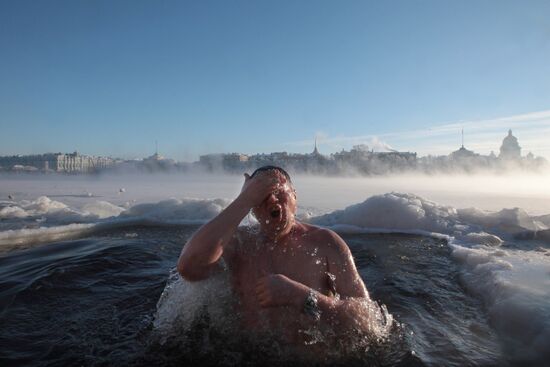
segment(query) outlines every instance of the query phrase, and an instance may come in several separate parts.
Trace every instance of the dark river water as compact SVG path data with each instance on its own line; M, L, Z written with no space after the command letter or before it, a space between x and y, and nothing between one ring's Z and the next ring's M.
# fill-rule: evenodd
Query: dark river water
M157 309L157 304L184 243L197 226L174 227L133 227L97 233L92 237L18 249L0 254L0 366L124 366L157 365L176 366L205 364L210 365L279 365L292 364L290 360L269 352L271 346L267 343L256 345L246 338L229 336L212 328L208 315L198 315L190 327L181 331L186 338L168 337L161 343L152 325ZM501 366L521 363L508 355L497 335L490 326L483 304L462 286L458 267L450 256L451 250L444 240L412 235L386 234L342 235L351 248L359 271L373 299L386 306L397 322L391 338L353 356L344 356L331 364L353 365L410 366Z

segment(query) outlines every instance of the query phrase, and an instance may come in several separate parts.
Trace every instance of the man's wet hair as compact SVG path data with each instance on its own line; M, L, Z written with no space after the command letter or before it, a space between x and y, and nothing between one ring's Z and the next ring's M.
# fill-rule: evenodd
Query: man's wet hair
M267 171L274 170L278 171L283 174L288 181L288 182L292 184L292 181L289 174L282 168L278 166L270 165L265 165L255 170L250 177L254 177L257 173Z

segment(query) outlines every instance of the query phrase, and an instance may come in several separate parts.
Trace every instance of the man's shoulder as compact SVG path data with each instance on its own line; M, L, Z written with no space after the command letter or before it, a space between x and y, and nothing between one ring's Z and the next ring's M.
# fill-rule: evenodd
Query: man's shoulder
M252 239L253 239L257 236L256 232L253 227L243 226L239 226L235 231L232 236L228 245L234 248L238 248L243 245L247 243Z
M255 233L253 228L249 227L238 227L233 234L227 244L224 248L224 257L235 259L241 253L249 242L254 239Z
M235 231L232 236L227 246L230 247L236 251L246 250L250 243L256 243L259 237L259 226L239 226Z
M337 233L330 229L311 225L307 225L311 235L309 235L309 246L313 246L318 249L318 255L325 256L328 261L329 271L334 274L344 278L342 279L356 279L359 277L355 268L353 257L350 249L346 243Z
M300 223L307 235L311 237L325 237L325 238L337 236L337 234L333 231L327 228L321 227L314 225L306 223Z
M346 253L350 250L345 242L337 233L330 229L309 224L302 223L306 230L308 236L311 242L316 244L332 252L341 253Z

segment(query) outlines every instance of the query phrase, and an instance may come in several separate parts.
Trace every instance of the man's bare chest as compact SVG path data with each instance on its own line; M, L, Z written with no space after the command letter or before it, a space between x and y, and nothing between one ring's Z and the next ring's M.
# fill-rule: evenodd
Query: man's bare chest
M319 250L311 246L296 246L293 248L271 248L267 246L257 248L251 247L246 252L242 253L232 270L232 274L235 285L243 292L253 289L258 279L269 274L282 274L291 279L326 294L327 286L327 262L326 257L321 254Z

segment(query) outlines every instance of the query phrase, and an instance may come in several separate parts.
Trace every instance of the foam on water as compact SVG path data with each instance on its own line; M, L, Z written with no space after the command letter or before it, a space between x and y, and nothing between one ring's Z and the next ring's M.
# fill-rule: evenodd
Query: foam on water
M63 203L52 200L46 196L42 196L33 201L23 200L15 205L5 205L8 203L3 203L4 205L0 210L0 218L6 219L31 217L32 216L60 213L68 215L73 212Z
M342 210L335 211L311 220L315 224L341 229L343 225L356 227L360 229L379 230L385 231L440 235L444 235L477 243L501 244L501 240L498 236L486 232L477 224L464 221L459 211L452 207L439 205L413 194L389 193L387 194L373 196L361 203L350 206ZM485 215L480 212L480 216Z
M229 203L229 201L221 199L206 200L202 199L171 199L153 203L139 204L131 207L122 213L120 217L127 218L139 218L146 219L152 222L171 224L186 223L194 221L203 222L214 217L222 211Z
M125 226L138 225L160 225L201 224L217 215L229 202L221 199L208 200L194 199L170 199L151 204L138 204L126 209L104 201L96 201L85 205L80 209L71 208L60 202L42 196L34 201L23 200L19 203L7 205L0 209L0 218L5 220L0 226L0 245L20 245L32 243L42 243L76 237L90 234L96 231Z
M89 222L104 218L115 217L122 213L125 209L105 201L99 201L85 204L81 210L74 209L61 202L53 200L45 196L41 196L35 200L23 200L18 203L4 203L0 208L0 219L19 219L28 218L35 219L40 218L42 222L46 221L53 224L52 225L84 221Z
M153 324L161 345L170 337L185 336L185 330L190 330L193 322L197 320L200 312L206 311L216 325L213 326L219 330L236 329L235 325L236 319L226 312L231 309L230 305L234 300L230 289L227 285L228 280L225 273L220 273L202 282L185 282L174 268L169 276L167 284L158 302ZM203 307L208 308L203 311Z
M457 245L452 245L454 249L452 254L453 258L463 266L462 280L467 288L483 300L488 310L492 326L504 336L511 352L513 357L518 360L539 361L550 358L550 257L544 256L537 252L514 250L496 250L484 247L476 248L469 248Z

